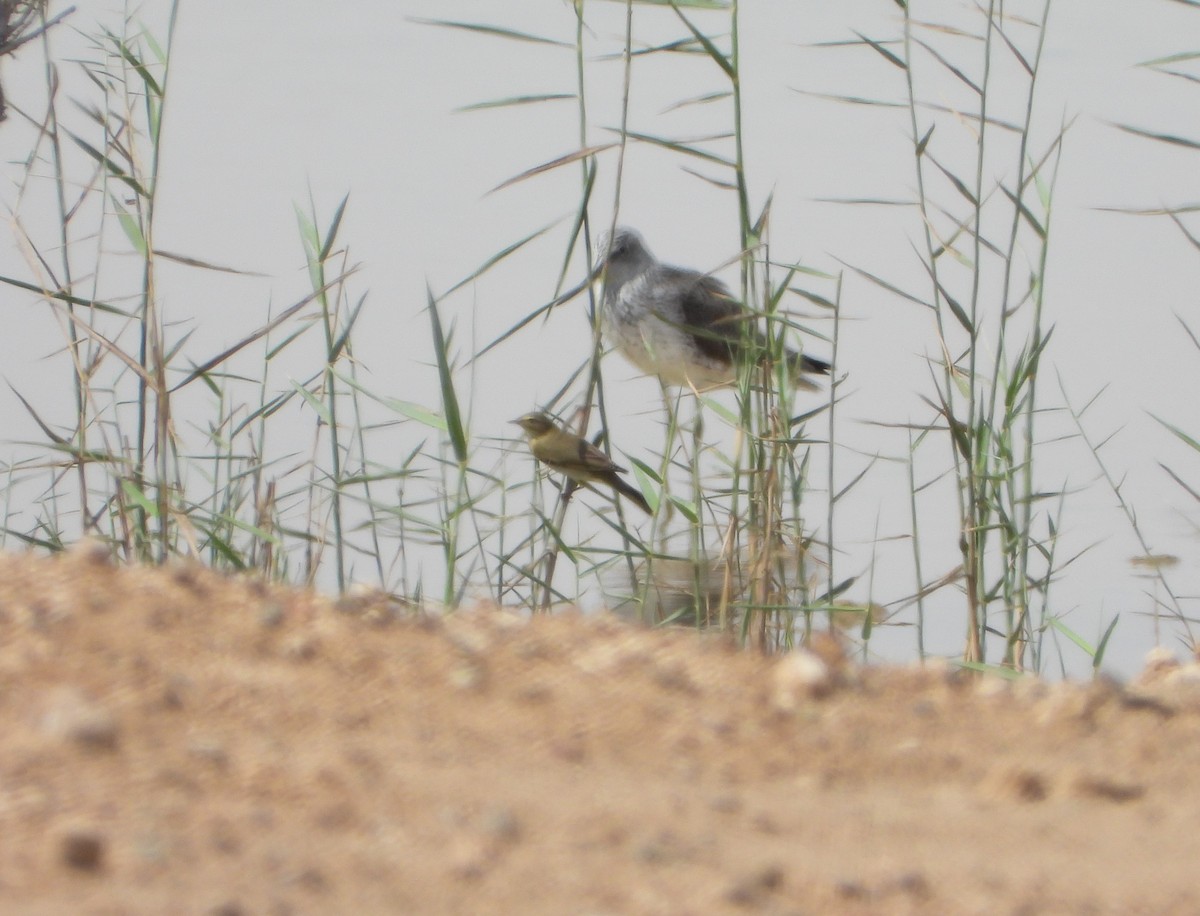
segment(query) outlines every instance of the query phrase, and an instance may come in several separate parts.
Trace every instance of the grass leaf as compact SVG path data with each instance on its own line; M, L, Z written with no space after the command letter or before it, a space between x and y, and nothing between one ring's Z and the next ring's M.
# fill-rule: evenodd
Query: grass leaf
M434 348L447 431L456 458L460 465L465 467L468 461L468 444L452 374L448 349L448 341L443 329L437 303L431 291L427 286L428 310L430 317Z

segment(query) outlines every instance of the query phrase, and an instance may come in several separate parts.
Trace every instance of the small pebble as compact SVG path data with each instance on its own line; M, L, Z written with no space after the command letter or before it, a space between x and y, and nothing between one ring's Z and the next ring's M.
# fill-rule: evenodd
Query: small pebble
M737 880L726 892L725 896L728 901L740 907L761 908L770 894L780 888L784 881L784 871L779 865L768 865L751 874Z
M483 814L480 820L479 827L483 833L497 841L508 842L513 842L519 839L522 831L519 820L510 809L500 807L490 809Z
M1077 796L1093 798L1119 803L1134 801L1141 798L1145 793L1145 786L1138 783L1118 780L1096 775L1084 774L1073 779L1072 789Z
M109 545L101 540L94 537L84 537L68 548L67 553L70 557L92 565L109 565L111 560L111 551Z
M835 686L835 676L829 666L817 655L804 649L798 649L788 654L776 664L771 676L772 681L771 704L778 712L793 712L803 700L820 698L829 694Z
M284 656L294 661L310 661L317 656L319 649L319 640L311 634L297 633L283 644L282 649Z
M106 844L104 837L98 832L88 828L77 827L66 830L60 841L60 853L63 864L82 871L96 871L103 865Z
M1031 769L1018 766L1003 766L992 772L984 781L982 787L985 795L1003 801L1017 801L1030 803L1044 801L1050 795L1050 787L1044 775Z
M44 732L59 739L74 742L83 747L99 750L114 750L118 744L119 734L116 719L110 711L89 699L80 691L71 687L60 687L53 692L42 719L42 728Z
M281 604L273 601L268 601L262 606L258 614L258 621L259 625L266 629L276 628L284 621L284 611Z

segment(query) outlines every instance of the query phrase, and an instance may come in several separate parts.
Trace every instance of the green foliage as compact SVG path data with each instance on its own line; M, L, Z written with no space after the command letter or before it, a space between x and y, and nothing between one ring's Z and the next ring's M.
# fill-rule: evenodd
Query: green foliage
M835 101L906 113L917 197L909 206L926 288L916 292L861 265L847 272L933 320L933 363L923 420L903 428L912 521L913 597L881 615L874 600L849 601L862 573L838 574L838 512L887 456L876 454L851 467L838 443L841 393L837 367L843 280L781 253L771 231L773 176L753 174L745 159L739 5L711 0L647 0L678 32L653 46L636 41L630 4L622 55L625 105L615 129L595 124L585 104L596 69L585 1L576 0L573 42L482 23L417 19L420 26L455 30L573 58L574 85L476 102L463 112L575 103L579 138L574 150L544 153L494 191L517 195L525 182L563 169L579 171L567 232L550 223L503 246L426 305L438 404L421 404L374 390L363 381L353 343L367 299L349 289L355 270L339 234L354 217L348 196L323 220L314 201L295 213L311 291L215 354L202 354L163 317L155 279L164 258L200 272L229 269L157 249L155 235L163 114L169 91L176 6L163 44L141 29L95 36L103 63L84 62L95 94L67 127L55 92L30 161L49 161L57 192L57 237L30 241L41 275L0 281L62 318L73 407L70 424L50 420L27 389L17 395L46 440L33 457L8 468L9 494L36 484L42 491L19 529L7 515L5 529L16 541L53 550L84 534L105 538L125 559L158 561L195 552L217 567L302 583L320 582L325 569L342 590L368 569L380 587L453 606L475 591L540 612L599 588L647 622L722 628L763 649L787 648L845 620L865 654L876 631L913 604L917 652L925 655L926 598L941 591L959 591L967 636L961 659L967 668L1012 674L1046 667L1045 636L1061 636L1099 667L1119 619L1114 617L1094 645L1067 624L1051 598L1051 583L1071 561L1057 552L1066 487L1040 479L1043 378L1052 347L1043 279L1052 238L1054 192L1068 123L1047 137L1033 129L1049 2L1036 23L1007 16L999 3L980 6L976 32L918 20L902 2L894 36L859 36L836 53L861 54L902 88L902 103L841 95ZM628 524L623 505L563 482L546 504L542 476L515 442L482 443L472 429L471 385L463 371L567 301L586 300L592 352L543 406L606 449L624 419L609 412L601 359L594 244L606 228L594 213L619 213L623 162L631 144L652 148L733 198L741 299L765 329L764 364L742 366L732 396L663 392L662 439L626 458L654 514L644 528ZM454 295L545 237L563 243L562 260L541 304L464 360L457 351ZM707 82L671 107L696 106L716 123L700 140L629 128L628 91L633 60L654 55L704 65ZM926 578L924 501L946 496L919 480L916 465L933 457L952 481L959 568ZM784 354L798 339L826 339L835 364L824 403L794 402ZM112 249L137 262L135 286L107 296L88 282ZM1150 558L1151 550L1082 420L1064 391L1053 408L1070 415ZM1024 74L1019 118L999 120L994 72L1002 62ZM99 216L85 228L63 149L84 157L93 173L82 195ZM1141 126L1119 125L1132 134L1192 151L1196 139ZM306 374L281 376L275 366L296 351L319 354ZM1186 628L1186 619L1160 565L1153 567L1166 610ZM595 200L600 164L618 176L614 201ZM302 428L309 449L281 454L275 441ZM382 435L397 425L416 437L398 454ZM947 87L967 91L974 105L957 111L944 104ZM1179 441L1198 452L1197 435L1164 419L1158 421ZM1171 55L1145 65L1169 74L1187 55ZM1166 468L1173 480L1199 501L1184 472ZM858 198L845 204L893 207L897 201ZM423 567L423 550L438 553L440 570ZM1177 208L1167 211L1197 250ZM788 311L798 305L815 311L802 321ZM813 480L814 453L827 475Z

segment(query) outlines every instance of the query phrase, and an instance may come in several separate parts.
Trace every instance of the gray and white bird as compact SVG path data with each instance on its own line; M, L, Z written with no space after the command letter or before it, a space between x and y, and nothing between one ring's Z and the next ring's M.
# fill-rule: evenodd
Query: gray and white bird
M609 245L600 248L607 253L600 269L604 278L601 324L608 341L643 372L658 376L667 385L686 385L697 389L730 384L736 380L737 363L748 343L765 356L767 343L756 328L747 340L744 324L758 319L740 303L722 282L698 271L661 264L655 259L636 230L618 227ZM818 387L805 375L828 375L829 363L787 348L786 355L794 385L812 390Z

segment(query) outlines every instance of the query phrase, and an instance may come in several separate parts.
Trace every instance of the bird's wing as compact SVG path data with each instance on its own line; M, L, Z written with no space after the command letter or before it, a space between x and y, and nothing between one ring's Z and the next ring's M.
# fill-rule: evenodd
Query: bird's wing
M696 343L703 353L715 359L728 360L743 341L742 322L754 320L752 314L736 299L725 285L713 277L675 269L667 269L676 272L677 280L692 279L681 299L683 325L695 331ZM785 354L797 373L828 374L831 365L826 361L786 348ZM755 324L752 334L762 347L766 345Z
M581 436L578 440L578 466L592 473L601 474L612 472L622 472L626 469L614 463L608 455Z
M719 279L695 271L666 265L658 265L637 278L637 291L630 298L644 297L661 320L691 332L692 340L702 355L720 364L731 363L740 353L745 340L744 323L751 322L750 334L758 351L765 348L766 342L758 328L756 316L741 303ZM828 362L785 347L784 355L797 381L804 374L828 374L831 368Z
M678 285L682 324L694 334L697 346L707 356L722 361L731 360L731 345L740 341L743 333L741 325L750 316L725 285L716 278L694 272L668 268L667 272L672 285Z

